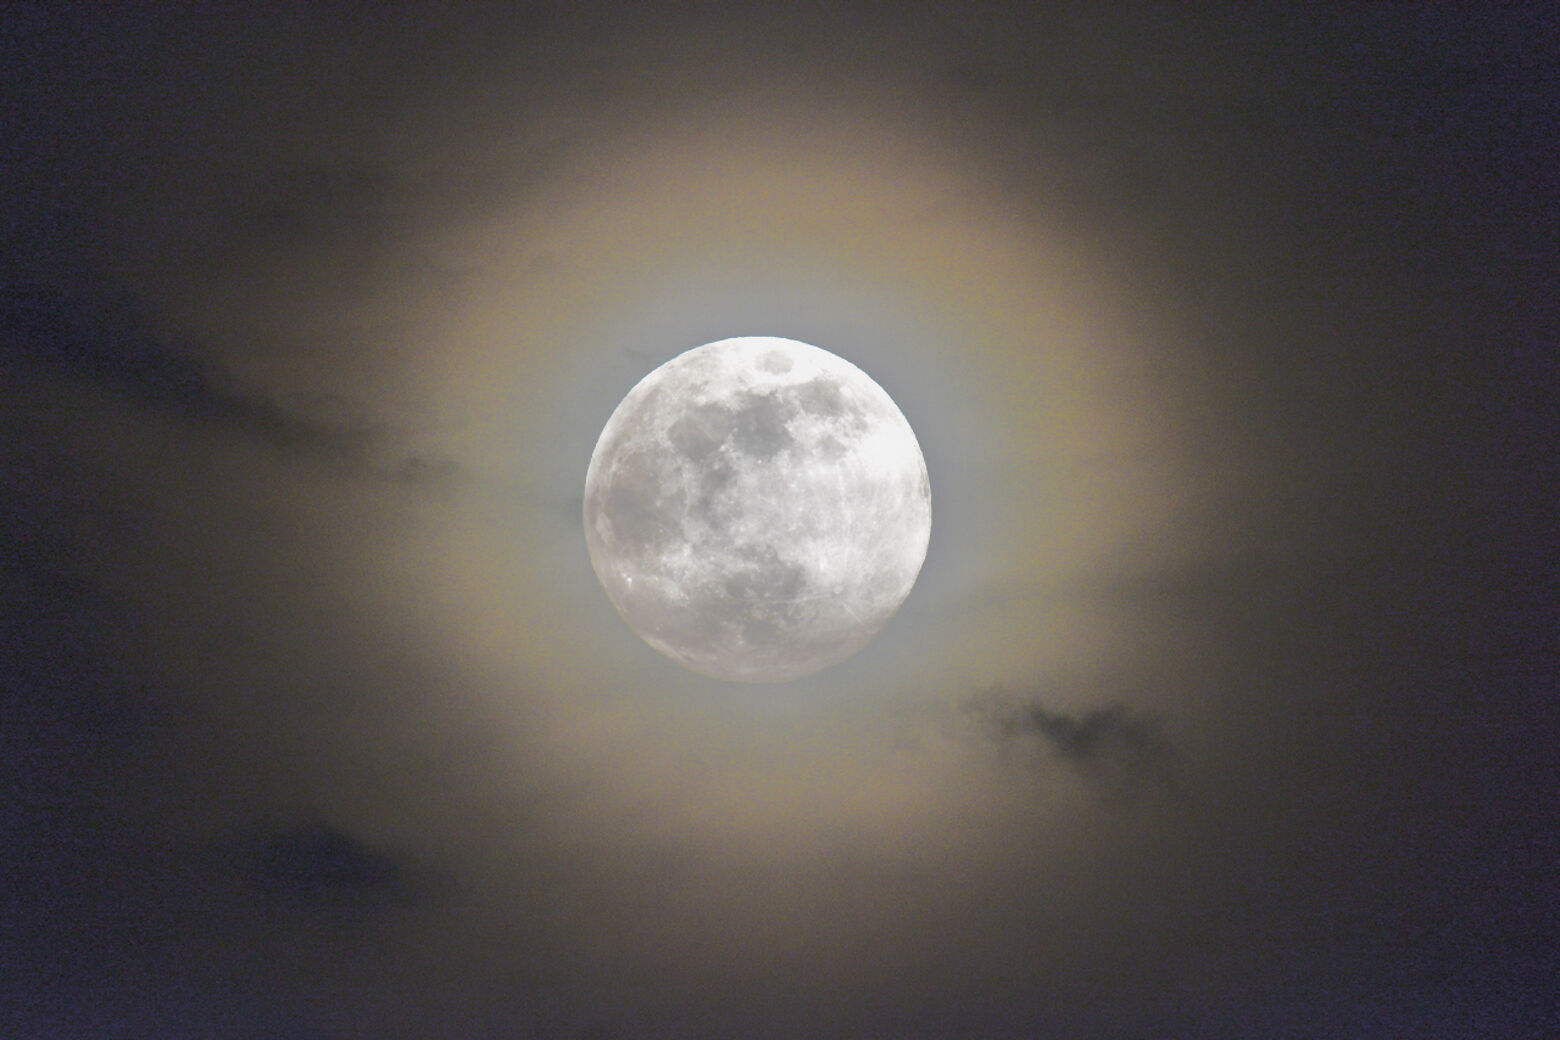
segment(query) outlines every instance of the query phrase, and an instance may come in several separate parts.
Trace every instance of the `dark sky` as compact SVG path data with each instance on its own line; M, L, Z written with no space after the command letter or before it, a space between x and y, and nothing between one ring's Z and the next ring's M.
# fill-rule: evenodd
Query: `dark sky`
M1538 1037L1560 1023L1560 494L1560 39L1552 7L956 4L609 5L4 5L0 27L0 1035L21 1040L485 1038ZM593 578L579 518L589 452L614 405L652 367L694 345L744 333L802 338L857 363L892 395L917 432L931 471L934 534L920 581L894 622L856 658L790 685L731 685L683 671L633 637Z

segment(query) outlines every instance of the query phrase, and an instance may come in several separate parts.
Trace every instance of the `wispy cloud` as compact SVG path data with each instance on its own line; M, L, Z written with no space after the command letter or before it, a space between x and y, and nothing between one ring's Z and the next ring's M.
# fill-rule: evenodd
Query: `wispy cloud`
M387 906L407 902L417 894L418 885L407 865L386 851L373 847L346 831L319 822L280 829L263 836L253 854L249 867L255 887L269 896L314 909Z
M1036 743L1071 768L1103 794L1117 800L1131 800L1148 791L1176 790L1177 751L1154 719L1115 703L1077 713L1052 709L1034 694L1011 694L998 687L971 701L969 709L986 722L997 738L1005 742L1026 741Z
M107 391L143 408L186 422L251 438L279 452L310 461L417 487L445 487L454 476L452 463L418 456L387 463L380 460L388 431L384 423L367 420L324 420L284 405L239 384L218 365L151 332L134 300L123 294L101 291L69 291L37 283L0 284L0 358L39 374Z

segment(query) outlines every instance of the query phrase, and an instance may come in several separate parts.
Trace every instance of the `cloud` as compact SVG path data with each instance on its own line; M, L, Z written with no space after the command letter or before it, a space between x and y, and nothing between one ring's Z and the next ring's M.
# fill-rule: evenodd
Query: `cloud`
M349 833L324 824L312 823L277 830L262 838L252 860L254 884L266 894L318 909L346 906L372 906L401 902L409 895L410 880L407 869L388 853L372 847Z
M353 459L361 454L372 432L365 427L333 426L293 413L266 398L236 387L216 366L159 339L147 329L136 303L122 294L103 292L67 292L44 284L9 284L0 290L0 329L9 355L57 377L106 389L143 406L183 420L227 428L262 440L275 448L322 458Z
M1177 790L1177 751L1153 719L1115 703L1074 714L1051 709L1034 696L1011 696L998 688L971 702L970 709L987 723L1001 741L1036 743L1076 772L1102 794L1115 801L1130 801L1147 792Z
M94 290L70 291L39 283L0 284L0 358L42 375L103 389L141 407L183 422L226 431L256 440L281 453L415 487L444 490L455 476L452 462L415 456L387 464L376 461L388 432L384 424L365 420L325 421L300 412L240 386L217 365L150 332L137 303L125 294Z

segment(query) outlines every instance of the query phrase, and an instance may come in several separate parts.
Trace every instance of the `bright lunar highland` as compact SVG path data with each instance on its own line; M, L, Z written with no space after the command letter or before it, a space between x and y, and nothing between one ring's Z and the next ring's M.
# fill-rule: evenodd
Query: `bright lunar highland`
M614 606L632 629L658 651L696 672L721 679L757 682L789 681L837 663L861 649L886 624L907 596L925 558L931 520L928 472L915 434L888 394L858 367L825 350L790 339L742 336L697 347L658 367L635 386L612 414L595 447L585 482L584 522L591 563Z

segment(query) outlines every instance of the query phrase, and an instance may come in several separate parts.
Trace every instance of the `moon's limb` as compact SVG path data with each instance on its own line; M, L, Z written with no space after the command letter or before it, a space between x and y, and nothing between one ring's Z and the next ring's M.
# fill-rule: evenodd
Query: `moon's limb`
M584 514L587 544L597 576L620 615L650 646L695 671L718 678L754 682L784 682L832 665L858 651L886 624L909 593L924 559L930 528L929 482L924 460L909 424L885 392L861 370L833 354L794 340L746 336L697 347L660 366L633 388L605 425L587 472Z

